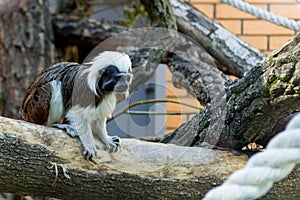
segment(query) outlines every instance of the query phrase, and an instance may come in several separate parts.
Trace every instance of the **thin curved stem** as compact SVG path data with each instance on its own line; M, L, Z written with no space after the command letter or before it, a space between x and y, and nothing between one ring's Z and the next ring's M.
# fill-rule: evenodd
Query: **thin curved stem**
M113 116L109 119L106 121L110 121L123 114L138 114L142 115L143 114L162 115L172 115L191 114L195 114L195 112L165 112L161 113L155 112L135 111L128 111L129 109L138 105L153 103L173 103L182 105L193 108L198 110L202 110L199 107L185 103L174 100L164 99L159 99L157 100L153 99L151 100L144 100L132 103Z

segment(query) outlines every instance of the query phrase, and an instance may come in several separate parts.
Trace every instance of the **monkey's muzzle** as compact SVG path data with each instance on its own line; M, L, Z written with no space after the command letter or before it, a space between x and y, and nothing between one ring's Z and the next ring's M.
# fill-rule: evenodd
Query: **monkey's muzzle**
M117 76L119 79L116 85L115 84L114 92L123 93L128 91L131 83L132 81L132 76L134 76L130 73L119 73Z

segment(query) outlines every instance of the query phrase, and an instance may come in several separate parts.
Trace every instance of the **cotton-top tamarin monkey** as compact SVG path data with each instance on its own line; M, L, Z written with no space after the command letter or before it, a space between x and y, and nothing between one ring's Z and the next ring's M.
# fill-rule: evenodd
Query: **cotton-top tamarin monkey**
M116 94L121 93L128 95L130 84L132 80L132 75L131 62L127 54L113 51L105 51L97 56L91 61L80 65L80 64L69 62L64 62L53 65L42 72L36 78L26 91L22 106L20 110L20 118L33 123L51 126L64 130L73 137L78 136L83 144L83 153L88 160L97 155L98 145L95 143L94 136L101 141L110 152L117 152L119 144L119 138L115 136L108 136L106 128L106 121L111 115L116 105Z

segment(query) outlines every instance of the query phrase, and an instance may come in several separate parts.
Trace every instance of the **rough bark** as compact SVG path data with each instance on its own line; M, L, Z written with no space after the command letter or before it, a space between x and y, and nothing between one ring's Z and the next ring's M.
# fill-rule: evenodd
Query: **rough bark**
M176 18L179 31L180 31L190 36L198 42L215 58L227 68L229 72L239 77L241 77L252 68L259 62L264 58L264 54L259 51L248 44L224 28L216 22L211 20L188 2L179 0L171 1L174 12Z
M6 9L1 10L0 17L0 82L0 101L2 101L3 106L0 105L0 112L3 116L18 117L18 106L20 106L25 89L33 79L37 73L53 62L54 49L53 48L53 40L51 19L47 7L47 0L42 1L35 0L31 1L23 1L20 3L17 1L3 1L3 7L7 6Z
M165 61L169 69L172 73L172 82L174 86L180 88L184 88L191 94L203 105L205 105L215 98L214 97L225 91L226 85L232 81L215 67L213 60L208 53L196 44L192 42L189 38L180 36L175 45L173 51L166 56Z
M247 75L240 80L233 83L226 89L226 93L219 96L209 105L202 111L195 116L192 120L182 125L172 134L166 137L164 142L168 142L183 145L203 145L203 143L233 149L239 149L251 142L256 142L260 144L265 145L273 135L272 131L279 120L297 110L300 106L300 90L299 86L300 82L300 65L299 61L300 51L300 34L280 48L272 53L259 65L250 70Z
M116 154L111 154L99 149L99 158L94 159L94 163L83 159L81 143L77 138L71 138L66 133L47 127L32 124L17 120L0 117L0 173L1 177L0 192L7 192L38 196L47 196L65 199L140 199L144 198L163 199L180 199L184 198L197 199L203 197L208 190L223 182L226 177L234 171L244 166L248 156L242 155L235 155L230 152L194 147L186 147L156 143L149 143L133 139L121 139L121 149ZM297 168L287 179L277 184L263 199L277 199L284 196L288 199L300 198L297 183L300 178Z
M62 15L58 14L53 17L52 21L55 40L55 42L58 47L69 45L78 45L80 50L80 47L88 47L93 48L106 39L112 37L121 32L130 30L128 28L115 23L104 20L100 21L72 16L71 18L66 15Z
M177 30L176 20L173 11L171 4L169 0L141 0L141 2L145 7L148 13L148 16L150 20L153 27L159 27L173 30Z

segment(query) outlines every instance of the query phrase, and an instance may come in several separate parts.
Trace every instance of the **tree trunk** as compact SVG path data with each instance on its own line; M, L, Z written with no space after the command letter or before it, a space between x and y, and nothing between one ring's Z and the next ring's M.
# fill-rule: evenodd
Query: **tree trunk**
M62 131L58 131L52 128L32 124L21 121L0 117L0 173L1 177L0 192L7 192L38 196L47 196L65 199L153 199L180 199L184 198L197 199L202 198L209 189L222 183L228 175L244 166L248 156L242 155L235 155L230 152L201 148L195 148L144 142L133 139L121 139L121 149L114 155L99 149L99 158L95 158L92 162L83 159L81 143L77 138L72 138ZM276 184L273 188L263 199L276 199L284 197L288 199L296 199L300 197L297 184L300 178L298 168L285 180Z
M47 5L48 0L41 1L35 0L30 1L4 1L4 6L8 7L0 13L0 75L1 79L0 90L0 115L17 118L18 116L18 109L21 103L26 88L36 75L39 72L53 62L54 55L53 40L53 36L51 20L48 10Z

